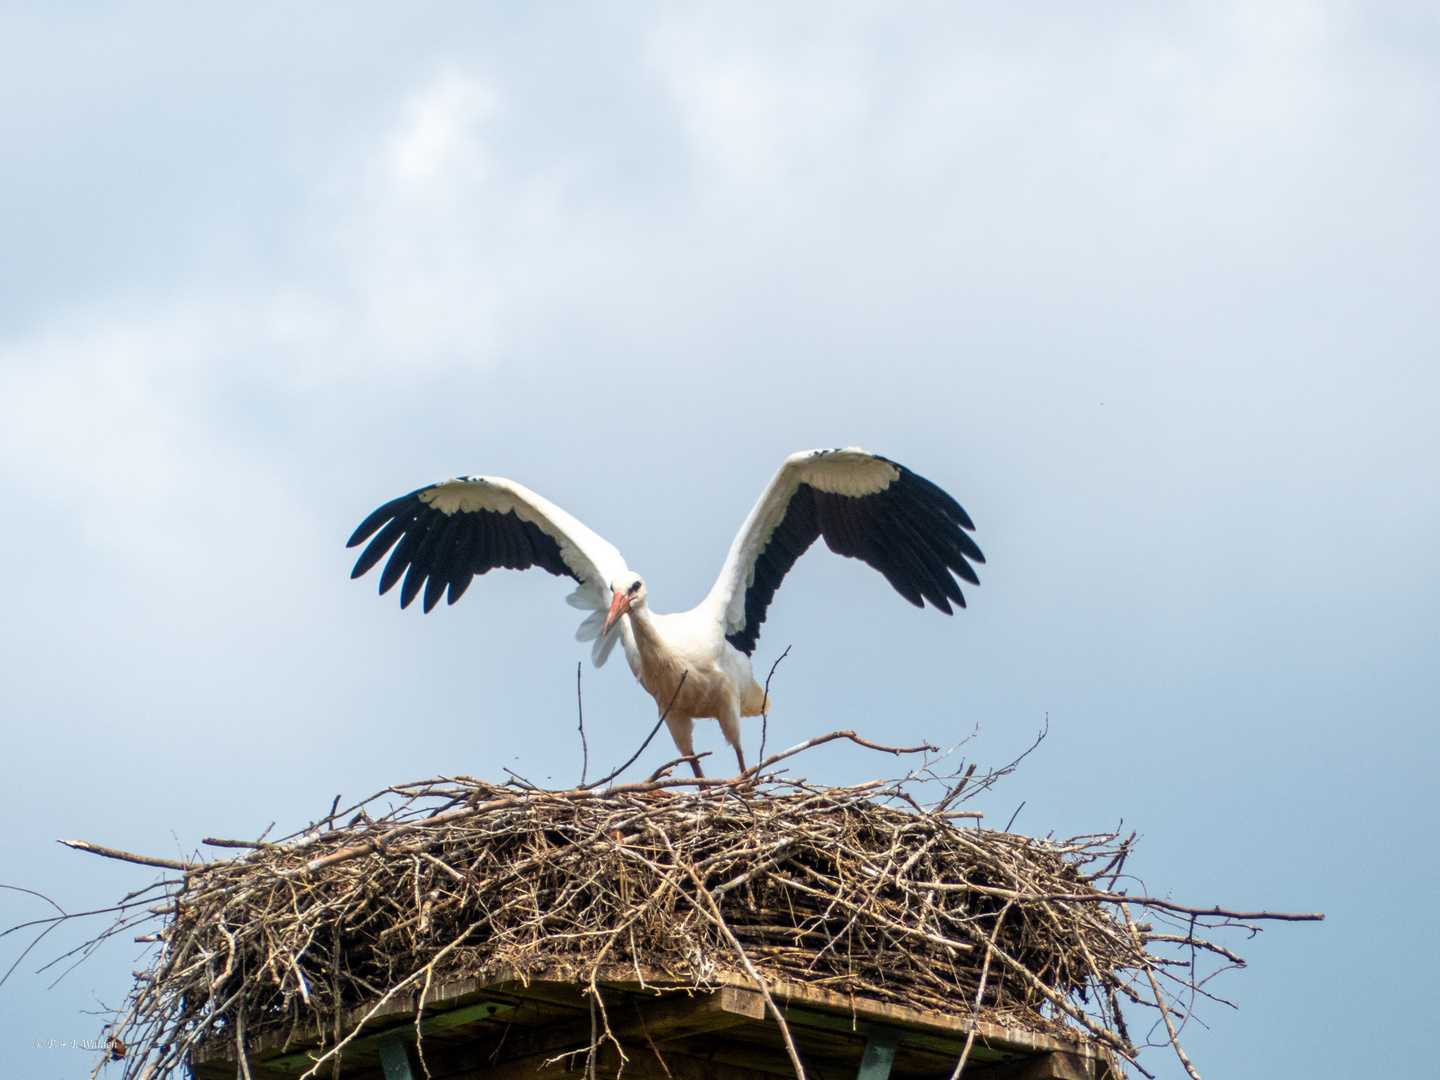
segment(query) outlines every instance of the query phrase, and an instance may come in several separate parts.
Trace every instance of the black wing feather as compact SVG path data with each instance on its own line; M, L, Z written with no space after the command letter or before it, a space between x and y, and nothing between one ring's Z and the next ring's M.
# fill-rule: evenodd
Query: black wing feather
M423 611L430 612L444 595L452 605L465 593L474 577L495 568L524 569L539 567L554 575L580 579L563 561L558 542L531 522L520 519L513 511L461 510L449 515L419 497L432 488L423 488L378 507L354 532L346 545L353 548L374 536L357 560L351 577L363 576L390 553L379 582L382 595L404 578L400 606L407 607L424 588Z
M389 522L369 543L357 561L351 575L352 579L361 576L372 568L386 555L404 533L411 523L411 519L406 517L396 517Z
M452 605L464 594L473 578L473 551L477 543L478 524L472 515L462 515L460 530L454 542L454 554L447 579L447 604Z
M880 458L896 468L901 474L897 483L907 490L907 502L928 504L939 508L946 517L964 529L973 532L975 528L972 520L960 504L946 491L927 479L914 473L902 465L884 458ZM983 562L983 555L977 560Z
M727 636L727 640L736 648L748 655L752 654L758 639L760 626L765 620L768 607L781 582L797 560L821 534L815 504L815 490L806 484L801 484L788 504L783 518L772 534L769 542L756 559L754 582L746 589L745 602L746 623L742 629Z
M442 517L434 521L413 553L401 590L401 608L405 608L412 602L427 579L434 564L440 548L439 540L453 523L453 518Z
M382 595L395 586L411 565L412 559L432 530L440 524L440 514L432 515L420 513L415 518L410 528L406 531L390 556L382 573L379 590Z
M346 547L354 547L361 543L384 524L404 511L410 509L412 504L419 501L417 497L423 489L417 490L383 505L369 515L357 528L346 543Z
M902 510L919 529L937 542L942 541L954 547L960 557L982 564L986 561L972 538L963 529L972 528L951 515L943 504L929 497L929 493L919 490L916 498L895 505L898 510ZM952 569L961 570L951 562ZM970 520L966 514L964 521Z
M947 614L951 614L949 599L963 604L963 596L951 575L944 555L938 548L937 539L918 530L907 518L899 505L892 502L877 505L876 521L892 539L886 550L897 557L908 556L918 569L923 593L932 604Z
M745 592L745 626L726 637L741 652L753 654L770 602L795 561L821 535L834 553L861 560L879 571L899 594L919 608L927 602L947 614L953 614L952 602L963 609L967 603L956 578L977 586L980 581L971 563L984 564L984 556L969 534L975 524L959 503L939 486L892 461L881 459L896 467L900 476L881 492L856 497L823 492L803 483L798 486L780 523L754 562L754 579Z
M507 527L507 523L502 520L494 523L495 527L496 566L511 569L516 568L518 561L515 550L515 544L513 531Z
M427 613L434 608L449 585L457 559L456 542L465 520L463 516L456 514L437 535L433 556L426 560L429 567L429 575L425 586L423 610Z

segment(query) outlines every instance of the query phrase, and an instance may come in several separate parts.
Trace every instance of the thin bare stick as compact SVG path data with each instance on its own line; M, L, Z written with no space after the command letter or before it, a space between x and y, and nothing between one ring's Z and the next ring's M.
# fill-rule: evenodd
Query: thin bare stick
M56 902L44 894L37 891L16 886L0 884L0 889L4 889L28 894L43 900L54 908L64 917L67 913Z
M62 840L57 841L66 846L108 858L137 864L184 871L190 871L203 868L205 864L188 863L137 855L109 848L83 841L69 840Z
M588 769L588 747L583 722L583 699L581 685L581 678L583 667L583 661L577 663L576 686L577 698L578 726L582 744L582 775L578 786L582 788L586 786L585 782Z
M1169 1038L1170 1043L1191 1080L1202 1080L1181 1045L1162 991L1155 976L1153 966L1147 962L1142 965L1154 995L1154 1000L1164 1022ZM1137 947L1143 951L1140 933L1126 904L1120 904L1120 909L1123 913L1128 927Z
M783 1012L776 1003L765 980L756 969L747 953L724 919L716 902L692 869L687 867L687 872L695 884L698 897L703 900L715 925L722 933L764 998L779 1027L786 1050L798 1080L806 1080L805 1070Z
M852 730L834 732L813 738L762 761L746 770L739 776L748 777L757 775L763 770L778 762L820 745L841 739L846 739L866 748L897 755L939 751L937 747L927 744L906 748L887 746L870 742L860 737Z
M201 843L207 846L229 848L238 848L258 850L276 846L272 843L207 837L203 837Z
M757 759L763 761L768 733L768 714L770 707L769 689L771 681L780 662L785 659L793 646L787 645L784 651L774 662L767 676L763 689L762 712L762 738Z
M997 939L1004 919L1013 902L1007 902L997 915L995 925L987 942L987 946L975 997L971 1019L967 1025L967 1037L956 1067L951 1076L951 1080L959 1080L962 1076L974 1043L977 1022L983 1003L983 998Z
M580 786L585 790L601 787L621 774L635 762L648 746L666 720L677 699L688 677L688 671L682 673L681 678L671 699L662 713L655 726L637 751L621 766L602 779L591 784Z
M596 1062L599 1044L599 1037L597 1007L595 995L593 991L589 996L590 1041L587 1053L586 1073L589 1080L596 1080L597 1060Z
M1221 919L1238 923L1258 921L1324 921L1324 913L1242 912L1219 907L1199 908L1185 906L1161 898L1131 895L1100 890L1084 893L1077 892L1029 893L970 882L962 885L939 882L925 882L925 887L943 891L958 889L1003 898L1041 902L1052 901L1113 904L1126 903L1188 915Z
M652 773L646 782L652 782L662 778L679 764L697 762L707 756L711 756L712 751L705 751L698 754L685 755L667 762Z
M976 770L978 763L971 763L959 780L933 809L931 813L940 814L945 813L948 807L959 799Z
M236 1051L239 1064L239 1076L236 1080L252 1080L248 1054L248 1049L245 1032L245 1016L244 999L243 994L240 1000L235 1029Z

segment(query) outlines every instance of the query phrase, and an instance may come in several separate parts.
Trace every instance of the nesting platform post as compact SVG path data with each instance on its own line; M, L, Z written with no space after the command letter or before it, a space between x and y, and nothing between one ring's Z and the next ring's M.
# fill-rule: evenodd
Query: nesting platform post
M483 982L470 980L431 990L417 1028L415 999L394 1002L377 1012L343 1051L338 1074L346 1080L611 1080L619 1075L640 1080L773 1080L796 1076L777 1022L759 989L739 976L719 974L705 986L678 984L633 968L613 970L593 985L583 975L547 971ZM948 1014L839 994L797 982L769 984L808 1075L818 1080L950 1080L972 1028L965 1009ZM1110 1052L1077 1035L1052 1035L977 1021L964 1075L971 1080L1115 1080L1121 1075ZM251 1042L247 1055L252 1080L295 1080L315 1065L320 1036L273 1033ZM232 1043L191 1056L191 1071L198 1080L233 1080L240 1069ZM326 1060L315 1075L333 1077L334 1062ZM341 1022L348 1031L363 1011Z

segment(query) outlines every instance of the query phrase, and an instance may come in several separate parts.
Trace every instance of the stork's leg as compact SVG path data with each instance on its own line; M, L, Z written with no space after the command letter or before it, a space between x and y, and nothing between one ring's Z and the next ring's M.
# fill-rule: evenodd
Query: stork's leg
M693 758L694 753L693 738L694 721L690 718L670 715L666 717L666 724L678 749L682 755ZM690 764L697 778L703 778L704 774L698 760L691 760Z
M740 773L744 773L746 766L741 741L740 708L737 707L727 715L722 715L717 718L725 738L735 750Z

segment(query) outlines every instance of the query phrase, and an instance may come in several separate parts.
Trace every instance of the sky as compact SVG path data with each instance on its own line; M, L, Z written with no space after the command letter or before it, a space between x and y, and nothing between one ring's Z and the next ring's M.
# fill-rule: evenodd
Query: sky
M67 837L172 858L211 837L289 830L390 783L455 773L568 785L579 778L573 611L550 575L494 573L427 617L350 579L344 539L374 506L438 478L477 473L510 477L551 499L621 548L660 611L688 609L706 593L745 513L787 453L856 444L901 462L952 492L971 514L988 561L956 617L914 610L869 568L818 548L799 562L773 603L754 661L774 674L771 746L842 728L882 741L956 743L983 766L1010 761L1049 719L1045 744L977 806L991 825L1042 835L1136 828L1144 886L1183 903L1326 913L1233 945L1249 960L1184 1037L1204 1077L1420 1075L1431 1066L1440 741L1440 14L1407 0L1132 3L381 4L0 4L0 648L5 810L0 879L75 911L104 906L152 875L58 846ZM91 1038L126 990L142 946L111 944L59 981L35 969L88 934L57 930L0 987L0 1075L50 1080L88 1077L92 1055L35 1042ZM615 660L583 675L590 762L619 763L651 727L655 706ZM893 773L892 761L829 747L803 762L810 780L841 784ZM0 925L44 915L40 898L0 889ZM1158 1049L1141 1059L1162 1078L1183 1075ZM726 757L717 729L702 724L696 743ZM637 768L668 759L658 740Z

